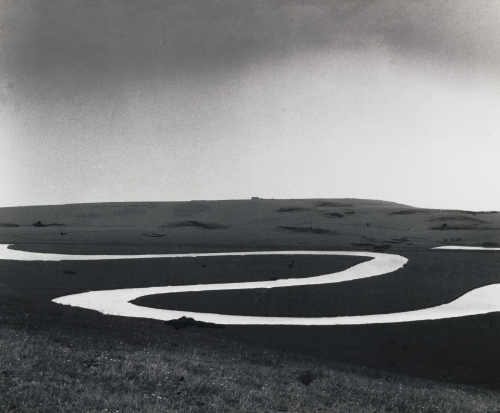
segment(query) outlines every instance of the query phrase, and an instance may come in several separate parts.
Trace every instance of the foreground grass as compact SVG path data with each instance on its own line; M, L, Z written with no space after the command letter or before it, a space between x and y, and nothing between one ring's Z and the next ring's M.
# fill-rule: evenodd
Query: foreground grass
M362 369L354 369L226 342L200 335L195 328L177 332L161 323L102 316L96 313L49 304L40 304L0 296L0 411L5 412L322 412L365 413L384 412L500 412L500 393L464 386L430 382L392 375L388 378L379 373Z

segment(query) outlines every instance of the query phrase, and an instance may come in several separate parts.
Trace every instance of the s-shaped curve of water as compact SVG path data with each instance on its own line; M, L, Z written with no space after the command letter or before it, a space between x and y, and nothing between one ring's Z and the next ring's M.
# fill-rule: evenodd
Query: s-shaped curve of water
M217 284L204 284L180 286L153 287L96 291L77 294L57 298L52 301L61 304L75 306L99 311L105 314L163 320L171 320L185 316L204 322L231 325L354 325L405 322L441 319L489 313L500 311L500 284L493 284L473 290L449 303L434 307L418 310L397 313L356 316L328 317L271 317L241 316L158 309L138 306L129 302L135 299L147 295L183 292L269 288L309 285L328 284L362 279L396 271L406 263L407 259L398 255L352 251L271 251L249 252L173 254L127 255L71 255L34 253L9 249L7 245L0 245L0 259L10 259L36 261L87 260L204 257L256 255L333 255L369 257L373 259L339 272L307 278L270 281Z

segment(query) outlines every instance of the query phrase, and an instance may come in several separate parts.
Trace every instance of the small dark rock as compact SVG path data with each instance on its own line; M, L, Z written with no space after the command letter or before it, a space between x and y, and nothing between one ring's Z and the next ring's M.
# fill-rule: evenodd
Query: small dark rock
M175 320L164 321L165 325L171 325L177 330L191 326L203 328L211 328L220 329L226 327L223 325L212 323L208 323L199 321L184 316L179 319Z
M57 223L45 224L44 224L40 221L35 222L37 223L31 224L35 227L41 227L58 226L64 226L64 224Z
M312 372L311 371L307 371L303 373L298 377L297 378L300 382L306 386L308 386L312 383L315 378Z
M73 275L78 273L77 272L69 270L64 270L62 272L65 274Z
M372 250L378 252L383 252L391 247L390 246L389 244L385 244L379 245L368 243L352 243L350 244L356 247L372 247Z

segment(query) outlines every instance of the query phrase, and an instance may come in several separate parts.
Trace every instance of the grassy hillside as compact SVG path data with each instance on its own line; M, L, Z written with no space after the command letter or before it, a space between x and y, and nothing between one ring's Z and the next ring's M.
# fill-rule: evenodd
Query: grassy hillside
M137 320L131 321L76 309L63 309L51 303L37 303L4 296L1 306L0 331L0 410L4 412L263 412L329 412L352 413L395 412L403 413L462 412L499 412L500 398L499 392L457 385L424 381L367 369L358 369L266 350L209 337L201 338L196 330L176 331L160 322Z
M500 389L500 313L456 319L386 325L308 327L235 326L219 330L191 327L177 331L159 321L125 319L50 303L51 298L84 291L165 285L250 281L312 276L341 270L364 260L356 257L287 256L164 260L28 262L0 260L0 411L115 411L312 412L500 412L500 395L486 388ZM149 296L138 299L137 304L160 308L247 315L332 316L406 311L447 303L476 287L500 282L500 257L497 252L466 252L430 250L441 245L500 246L500 213L485 211L430 210L380 201L347 199L286 200L253 200L94 204L0 208L0 243L31 251L82 254L132 254L260 250L302 250L319 249L393 252L409 259L406 266L394 273L350 283L259 291L222 291ZM456 383L475 384L471 388Z
M136 246L145 246L158 250L185 246L206 248L212 246L234 246L264 248L271 246L285 248L293 247L298 249L316 247L344 249L372 249L376 246L387 245L389 249L406 250L429 248L445 244L481 245L486 242L492 245L500 244L500 213L445 210L420 209L388 202L367 200L344 199L332 200L277 200L256 199L252 200L175 202L165 203L114 203L0 208L0 242L22 244L54 243L61 245L80 244L83 252L84 245L107 244L124 246L131 250Z

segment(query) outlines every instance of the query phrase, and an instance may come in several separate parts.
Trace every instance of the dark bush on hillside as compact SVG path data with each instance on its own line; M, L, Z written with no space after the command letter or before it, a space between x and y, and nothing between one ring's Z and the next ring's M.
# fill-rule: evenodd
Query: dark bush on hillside
M163 228L177 228L190 227L208 230L221 230L230 228L229 226L221 224L215 223L205 223L197 221L182 221L180 222L176 222L165 224L158 227Z

